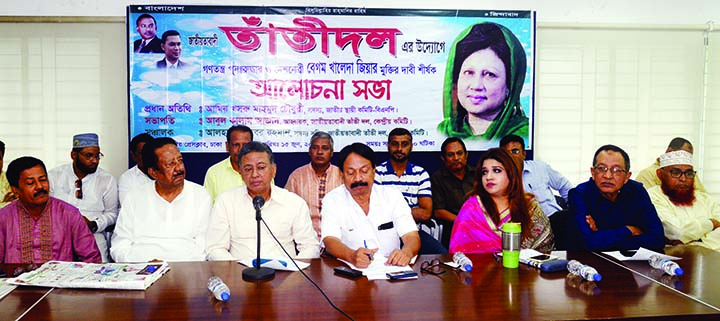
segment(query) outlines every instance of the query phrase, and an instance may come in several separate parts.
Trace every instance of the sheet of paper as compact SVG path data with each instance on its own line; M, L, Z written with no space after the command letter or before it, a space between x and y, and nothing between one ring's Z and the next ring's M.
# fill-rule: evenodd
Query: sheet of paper
M413 270L407 265L403 266L399 266L385 265L387 258L383 256L376 254L370 264L367 268L359 268L350 263L344 260L340 260L350 267L357 270L363 272L363 275L367 276L369 280L388 279L385 273Z
M621 261L631 261L629 260L638 261L648 261L652 255L658 255L665 258L672 260L679 260L682 258L667 255L649 250L641 247L637 250L633 256L629 257L622 255L620 251L604 252L603 253L617 259Z
M298 268L292 262L288 260L276 259L265 259L261 258L261 267L266 267L271 268L275 270L292 271L298 271ZM257 259L244 259L236 262L244 265L248 267L254 267L254 261ZM297 265L302 269L307 268L311 264L302 261L296 260Z
M17 286L6 282L7 279L0 279L0 299L4 298L7 295L14 290Z
M135 290L144 290L164 275L169 269L169 265L165 262L129 263L105 263L99 264L93 263L49 261L36 270L24 273L18 277L7 280L10 284L65 288L93 288Z

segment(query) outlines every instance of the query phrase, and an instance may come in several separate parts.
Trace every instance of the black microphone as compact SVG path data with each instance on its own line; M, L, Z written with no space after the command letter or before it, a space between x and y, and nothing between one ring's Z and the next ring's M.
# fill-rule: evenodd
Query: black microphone
M254 208L256 213L257 231L256 238L257 236L257 257L255 263L255 268L247 268L242 271L242 275L244 280L256 281L261 280L265 280L273 278L276 272L272 269L267 267L261 267L261 259L260 254L261 246L261 242L260 223L262 219L261 214L261 207L265 204L265 200L262 196L258 195L252 199Z
M264 205L265 201L263 197L258 195L259 196L255 196L252 201L253 201L254 209L257 211L259 211L262 206Z

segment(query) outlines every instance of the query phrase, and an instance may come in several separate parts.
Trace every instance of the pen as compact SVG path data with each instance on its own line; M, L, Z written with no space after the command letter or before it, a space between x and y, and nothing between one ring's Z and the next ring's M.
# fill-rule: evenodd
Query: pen
M368 257L371 262L373 259L372 255L371 254L367 254ZM366 239L365 241L364 239L364 247L367 248L368 248L367 243Z

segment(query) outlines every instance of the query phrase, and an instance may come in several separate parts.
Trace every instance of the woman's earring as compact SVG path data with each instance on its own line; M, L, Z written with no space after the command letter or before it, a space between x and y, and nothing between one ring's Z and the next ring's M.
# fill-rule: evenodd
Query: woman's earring
M507 87L505 90L505 98L507 99L509 96L509 90Z

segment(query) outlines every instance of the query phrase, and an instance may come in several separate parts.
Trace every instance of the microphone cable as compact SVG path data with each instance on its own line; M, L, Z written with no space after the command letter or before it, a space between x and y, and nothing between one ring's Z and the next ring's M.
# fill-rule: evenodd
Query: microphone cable
M292 262L301 274L313 285L317 288L317 289L332 307L337 311L350 320L355 321L354 319L341 309L335 305L322 289L301 269L275 236L263 218L260 218L269 233L279 246ZM260 266L259 261L257 266Z

